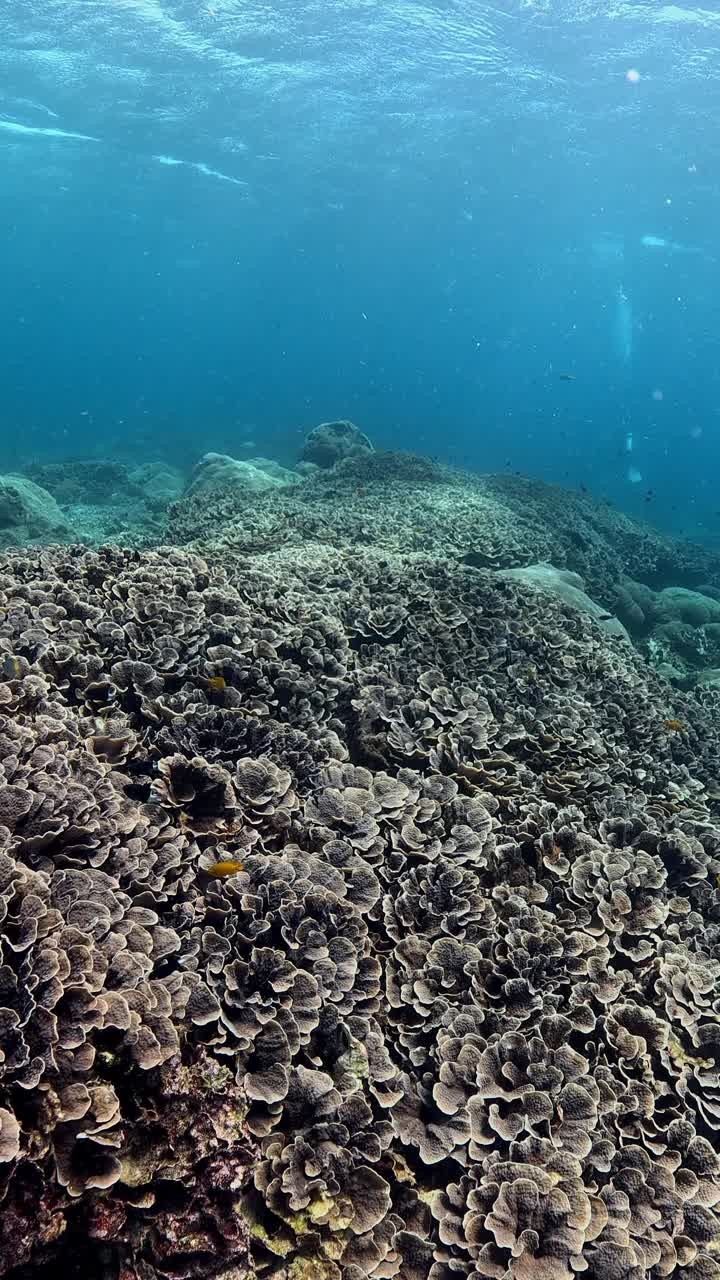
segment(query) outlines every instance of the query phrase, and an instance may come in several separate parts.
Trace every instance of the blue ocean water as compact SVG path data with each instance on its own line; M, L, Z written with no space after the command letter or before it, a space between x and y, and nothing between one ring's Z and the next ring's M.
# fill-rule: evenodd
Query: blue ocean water
M661 526L712 541L720 532L718 406L718 200L716 124L720 107L720 12L713 6L585 0L512 0L504 5L390 0L32 0L7 0L0 10L0 139L3 179L2 429L0 472L59 457L110 456L139 462L165 457L186 468L208 448L237 454L248 441L282 462L294 459L305 431L321 420L349 416L381 446L409 448L481 471L510 469L602 495Z

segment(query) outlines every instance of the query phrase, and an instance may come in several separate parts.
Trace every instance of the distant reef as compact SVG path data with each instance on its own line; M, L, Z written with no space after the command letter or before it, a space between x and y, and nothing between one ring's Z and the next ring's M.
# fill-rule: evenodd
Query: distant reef
M299 471L209 454L190 477L113 475L114 491L130 501L157 481L163 546L16 545L0 555L0 1277L4 1280L567 1280L714 1280L718 1267L720 1183L720 690L706 672L720 665L720 560L583 497L519 478L466 476L417 457L377 452L353 431L324 431L349 446L342 458L301 459ZM95 494L72 474L26 476L52 494L64 521L70 507L103 506L107 474Z
M202 461L195 472L213 483L189 484L182 497L168 507L165 534L172 543L249 554L311 544L349 550L368 547L397 554L430 553L478 568L520 571L539 588L570 596L570 574L598 617L604 613L625 629L652 665L677 684L720 683L720 552L670 537L585 494L517 476L467 474L414 455L373 451L348 433L338 437L349 441L347 455L330 468L300 464L301 478L286 469L274 484L256 484L231 470L249 466L229 459L214 468ZM327 435L327 423L308 436Z
M164 514L169 504L181 496L186 485L181 472L169 463L158 461L131 467L120 461L109 459L78 459L27 466L22 476L0 476L0 547L47 543L53 541L94 545L113 540L125 546L146 545L160 540L165 530ZM9 486L19 490L22 502L11 508L2 499ZM37 513L38 519L28 520L26 510ZM48 518L54 521L55 527L49 527Z

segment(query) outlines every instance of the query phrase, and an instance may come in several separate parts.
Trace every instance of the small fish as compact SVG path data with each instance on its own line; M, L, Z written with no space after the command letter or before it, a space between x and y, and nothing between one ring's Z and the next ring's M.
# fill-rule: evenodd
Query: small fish
M672 241L665 238L650 234L646 234L641 237L640 243L644 248L653 249L658 249L670 254L700 255L702 250L693 246L689 246Z
M2 665L2 673L6 679L20 679L22 676L22 665L19 658L10 655L6 655L3 660Z
M150 799L151 787L149 783L127 783L123 788L124 794L129 798L143 804L148 803Z
M675 733L684 732L685 728L685 724L681 720L670 718L663 722L665 729L669 732Z
M222 879L227 878L244 870L244 864L236 860L229 859L218 861L208 868L205 868L206 872L211 878L218 879Z
M123 772L135 777L155 776L158 772L157 761L139 758L127 760L123 766Z
M571 382L576 380L576 375L568 373L561 373L558 375L560 380L565 381Z
M211 689L219 692L224 690L226 687L226 681L224 677L220 676L213 676L208 678L207 682Z

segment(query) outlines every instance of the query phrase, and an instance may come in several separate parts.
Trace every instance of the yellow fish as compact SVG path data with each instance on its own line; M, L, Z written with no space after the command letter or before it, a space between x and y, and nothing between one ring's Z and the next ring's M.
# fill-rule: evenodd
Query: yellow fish
M219 861L208 868L205 868L206 872L211 878L220 879L227 878L235 874L244 870L244 864L236 860L229 859Z

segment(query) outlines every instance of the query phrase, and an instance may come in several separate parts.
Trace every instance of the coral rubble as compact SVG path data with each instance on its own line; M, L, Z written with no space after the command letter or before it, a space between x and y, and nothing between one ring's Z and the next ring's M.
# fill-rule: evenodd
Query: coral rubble
M424 491L434 521L455 482L432 464L388 462L382 483L373 454L252 508L243 544L237 523L209 548L12 550L0 561L0 1277L31 1280L79 1265L84 1280L365 1280L573 1280L717 1277L720 1101L720 795L717 788L720 693L674 690L593 610L496 571L498 559L538 560L534 527L516 526L510 554L502 556L502 509L456 485L459 508L450 532L490 560L489 569L420 548L383 546L382 528L410 529L394 495L408 484ZM334 526L358 531L365 519L378 538L323 536L328 484L363 490ZM294 532L269 549L272 524ZM559 551L548 529L544 559Z

